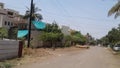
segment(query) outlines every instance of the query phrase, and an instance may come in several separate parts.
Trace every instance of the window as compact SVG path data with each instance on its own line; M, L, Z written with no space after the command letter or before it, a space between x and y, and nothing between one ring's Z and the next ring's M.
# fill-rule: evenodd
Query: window
M13 12L8 12L8 15L13 15Z
M8 25L10 25L10 22L8 22Z
M6 20L4 24L7 25L7 21Z

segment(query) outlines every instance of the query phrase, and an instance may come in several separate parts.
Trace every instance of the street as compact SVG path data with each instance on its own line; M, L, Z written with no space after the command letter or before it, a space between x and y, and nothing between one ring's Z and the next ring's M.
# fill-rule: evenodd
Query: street
M57 57L55 57L51 59L49 59L40 63L34 63L26 65L23 65L16 68L120 68L120 59L114 55L107 49L103 47L99 47L95 46L96 47L89 47L91 48L83 51L79 51L66 53L64 55L64 53Z

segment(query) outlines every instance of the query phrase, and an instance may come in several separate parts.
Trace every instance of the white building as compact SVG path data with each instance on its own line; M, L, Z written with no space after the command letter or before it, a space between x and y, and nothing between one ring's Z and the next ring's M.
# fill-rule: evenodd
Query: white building
M61 30L64 35L70 35L70 28L67 26L62 26Z
M19 23L25 23L25 22L20 15L19 12L12 9L5 9L4 7L4 3L0 3L0 27L6 27L4 28L10 29L10 27L17 26L18 26Z

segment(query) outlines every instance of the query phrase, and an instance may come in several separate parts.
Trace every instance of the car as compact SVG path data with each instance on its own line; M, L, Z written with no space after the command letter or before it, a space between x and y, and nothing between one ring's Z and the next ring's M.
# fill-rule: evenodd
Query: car
M120 51L120 44L117 44L113 46L113 50L116 51Z

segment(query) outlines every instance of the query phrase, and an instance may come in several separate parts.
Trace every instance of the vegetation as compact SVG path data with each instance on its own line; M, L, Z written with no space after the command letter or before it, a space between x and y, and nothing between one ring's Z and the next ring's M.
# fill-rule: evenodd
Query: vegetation
M35 20L42 20L43 18L41 14L37 13L37 12L41 10L41 8L40 10L37 6L36 8L34 3L32 7L33 8L32 12L33 10L32 19ZM26 19L30 18L30 9L28 7L28 11L27 9L25 16L24 17L24 19Z
M118 18L116 17L120 16L120 1L118 0L117 4L116 4L109 10L108 15L108 16L112 16L110 15L115 14L115 18Z
M64 47L70 47L72 44L71 45L72 37L71 35L65 35L64 38L64 43L63 41L64 45L63 43Z
M88 33L87 32L86 37L87 41L85 42L89 45L95 45L96 44L96 40Z
M112 30L108 32L108 35L107 35L101 39L102 44L105 45L109 45L107 44L113 45L120 42L120 23L119 26L116 28L112 28ZM116 15L113 17L117 18L119 15L120 17L120 0L118 0L118 2L109 10L108 15L109 16L113 15L114 14Z
M111 28L113 29L109 31L107 35L102 38L101 39L101 43L104 45L108 45L108 44L112 45L116 44L120 42L120 25L116 28Z
M10 63L4 62L2 63L0 63L0 68L12 68L12 65Z
M6 28L2 27L0 29L0 37L1 39L9 37L8 36L8 30Z
M83 45L86 44L87 39L82 35L80 31L75 31L71 33L72 38L72 42L75 44L79 44Z
M63 38L63 35L60 29L59 30L59 26L55 23L51 23L53 24L47 24L45 29L44 29L42 34L41 34L39 38L41 39L39 40L42 40L44 42L50 42L53 48L57 47L56 46L56 42L61 42Z
M17 39L17 35L18 29L17 27L11 27L8 32L8 36L9 34L8 38L11 39Z
M58 41L59 42L64 43L62 44L61 45L61 46L68 47L72 45L74 45L78 44L82 45L86 44L87 39L86 38L86 37L81 34L80 31L73 31L72 30L71 35L63 35L63 33L62 33L60 28L59 27L56 23L56 22L51 24L47 24L45 29L44 29L42 34L39 36L40 40L42 40L44 42L49 42L50 43L52 47L56 47Z
M104 36L106 37L102 37L101 40L100 39L98 44L100 44L100 43L105 46L109 45L109 41L108 37Z

